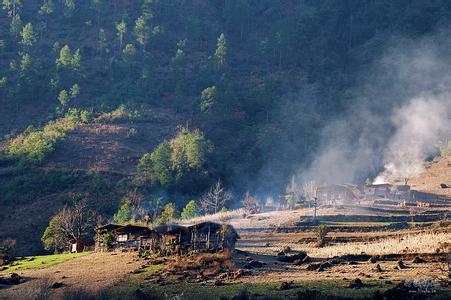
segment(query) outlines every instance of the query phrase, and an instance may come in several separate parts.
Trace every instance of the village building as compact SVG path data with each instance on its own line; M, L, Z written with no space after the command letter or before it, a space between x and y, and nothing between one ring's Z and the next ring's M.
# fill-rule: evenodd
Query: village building
M411 191L410 186L402 184L395 185L388 183L379 183L377 184L372 184L365 187L364 192L365 190L365 195L367 199L376 200L381 199L393 201L411 201L414 195Z
M89 242L86 240L82 238L77 238L79 239L73 239L69 240L69 252L73 253L77 253L85 251L90 247L91 247L93 243Z
M318 187L317 191L317 195L318 201L321 205L336 205L351 204L356 202L363 198L363 194L362 193L357 186L349 184L329 184Z
M165 255L178 254L184 253L190 250L191 243L191 236L190 232L186 227L173 224L156 227L155 230L160 238L159 249L161 253Z
M161 226L151 229L145 226L108 224L96 228L97 236L95 251L104 251L117 250L148 251L158 253L165 255L180 254L186 253L192 250L203 251L208 251L233 250L236 242L239 237L237 233L233 227L229 225L210 222L204 222L187 227L173 224Z
M188 228L191 233L191 246L193 250L217 251L221 250L225 250L232 251L239 236L235 230L231 225L225 224L221 224L210 222L204 222L202 223L196 224L189 227Z
M159 245L159 236L155 231L145 226L131 225L133 224L126 225L108 224L96 228L97 237L96 246L96 251L105 251L118 249L141 250L139 249L155 251Z
M373 184L366 186L364 190L366 198L373 200L384 198L382 199L389 199L390 197L390 191L392 187L393 186L389 183L380 183L376 184Z

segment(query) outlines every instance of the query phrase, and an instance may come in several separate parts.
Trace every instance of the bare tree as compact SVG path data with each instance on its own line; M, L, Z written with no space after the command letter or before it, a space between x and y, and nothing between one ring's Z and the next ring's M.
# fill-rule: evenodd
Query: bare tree
M46 229L42 238L42 240L47 248L63 249L70 239L79 240L88 234L89 230L93 228L95 224L96 216L95 212L89 208L87 200L85 199L77 202L71 207L66 206L51 218L49 225Z
M218 180L216 184L210 188L210 190L201 197L200 202L201 207L205 213L211 213L211 212L215 213L225 205L231 198L231 194L222 187L220 180Z
M258 198L251 195L249 191L244 195L243 202L242 200L245 209L249 212L252 213L256 213L260 211L260 202Z
M316 219L317 207L317 196L319 187L317 183L315 181L311 180L312 181L308 181L304 182L303 187L303 192L306 199L311 201L312 199L314 202L314 214L313 219Z

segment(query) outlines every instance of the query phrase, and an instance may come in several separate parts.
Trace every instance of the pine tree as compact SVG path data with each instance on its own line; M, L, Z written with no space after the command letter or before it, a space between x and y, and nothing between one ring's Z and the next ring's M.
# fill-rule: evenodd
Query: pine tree
M70 62L71 66L74 70L79 70L81 65L81 58L80 49L77 49L73 55Z
M184 219L190 219L199 215L199 210L196 204L195 200L190 200L184 208L181 214L181 218Z
M54 4L52 0L44 0L44 1L41 7L40 6L39 14L42 15L49 15L53 13L54 9Z
M65 45L60 51L60 55L58 59L56 61L58 67L66 67L71 65L72 59L71 51L69 46L67 45Z
M117 36L119 37L120 45L120 49L122 49L122 47L124 35L127 31L127 27L125 22L123 21L120 22L116 24Z
M75 84L71 87L70 92L70 98L74 99L75 98L79 95L80 89L78 84Z
M16 14L16 15L12 17L10 27L10 32L16 39L22 28L22 22L19 14Z
M225 62L226 57L227 53L227 45L224 33L221 33L217 41L217 48L214 55L217 63L220 66L222 66Z
M209 87L203 90L201 96L200 108L202 112L206 112L210 110L214 104L215 102L217 93L215 85L211 87Z
M58 100L64 109L70 102L70 98L66 90L61 90L58 96Z
M135 22L134 32L136 36L136 39L140 45L141 44L144 48L144 46L146 43L148 35L149 28L147 26L146 21L144 16L140 16Z
M20 34L22 38L21 42L20 42L22 45L30 47L31 46L35 43L37 39L35 34L33 30L33 27L31 23L27 23L23 28L21 33Z

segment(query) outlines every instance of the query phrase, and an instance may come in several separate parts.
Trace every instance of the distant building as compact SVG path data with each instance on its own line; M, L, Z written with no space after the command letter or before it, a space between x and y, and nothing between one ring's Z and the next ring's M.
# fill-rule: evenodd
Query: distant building
M373 184L365 187L365 198L372 200L382 199L394 201L408 201L412 200L412 195L411 190L409 185L393 185L389 183L382 183L378 184Z
M364 190L366 198L371 199L373 200L382 198L385 199L389 199L390 197L390 191L392 187L393 186L389 183L382 183L378 184L373 184L366 186Z
M349 184L328 184L320 186L317 190L317 194L318 202L323 205L327 205L350 204L354 202L363 198L363 194L357 186Z

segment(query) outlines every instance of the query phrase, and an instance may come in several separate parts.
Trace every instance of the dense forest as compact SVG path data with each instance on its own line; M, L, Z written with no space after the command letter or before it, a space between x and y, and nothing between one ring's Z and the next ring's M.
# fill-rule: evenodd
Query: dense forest
M152 206L175 202L180 210L189 200L196 199L219 181L238 199L246 192L277 195L283 191L297 169L308 164L317 150L322 128L355 104L356 85L363 70L382 54L386 42L396 35L408 38L421 37L450 22L451 2L442 0L427 1L393 0L370 1L256 0L142 0L138 1L124 0L3 0L0 16L0 116L1 167L6 171L0 174L0 206L29 203L62 192L52 199L61 205L82 194L88 194L100 211L112 216L121 204L148 203ZM134 167L136 171L132 176L99 173L89 170L50 168L47 164L68 133L96 122L111 123L140 123L152 118L155 111L164 111L169 117L159 122L169 122L175 130L156 142L156 147L149 145ZM48 223L48 214L40 222ZM6 228L1 234L8 236Z

